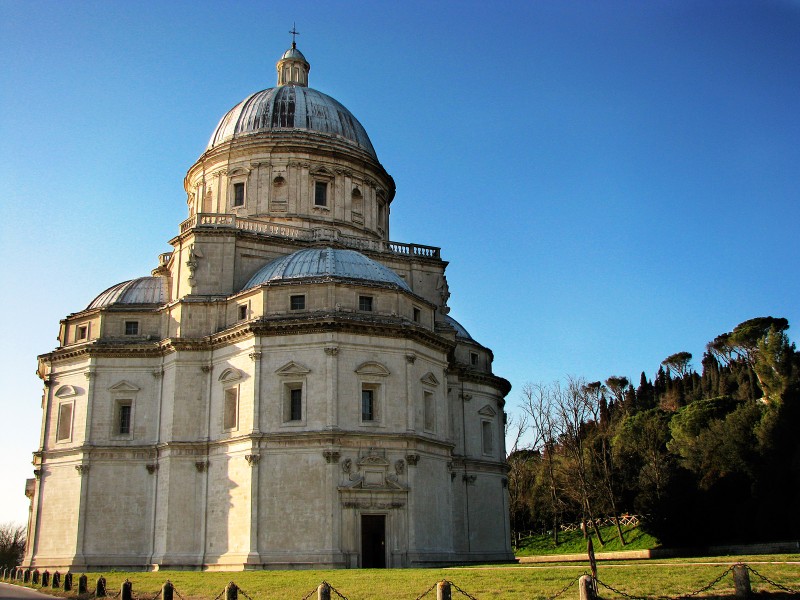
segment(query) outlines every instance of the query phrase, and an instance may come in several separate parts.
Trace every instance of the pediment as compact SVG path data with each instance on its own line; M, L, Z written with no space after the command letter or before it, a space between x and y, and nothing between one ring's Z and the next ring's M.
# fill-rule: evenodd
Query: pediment
M324 167L315 167L310 170L310 174L333 176L333 173Z
M388 467L390 464L388 460L384 457L379 454L371 452L363 456L358 459L357 464L359 467L364 466L373 466Z
M478 410L478 414L485 416L494 417L497 415L497 412L488 404Z
M54 392L55 396L61 398L65 398L80 395L81 390L71 385L62 385Z
M310 369L303 365L294 361L290 361L275 371L276 374L284 376L294 376L305 375L310 373Z
M243 378L244 374L239 370L233 367L229 367L222 371L218 379L219 382L228 383L228 382L237 381Z
M432 386L439 386L439 381L432 372L428 372L422 377L420 381L424 384Z
M363 376L387 376L391 373L385 366L380 363L372 361L367 361L358 366L355 370L356 373Z
M109 387L109 391L116 392L137 392L141 389L139 387L127 381L123 380Z

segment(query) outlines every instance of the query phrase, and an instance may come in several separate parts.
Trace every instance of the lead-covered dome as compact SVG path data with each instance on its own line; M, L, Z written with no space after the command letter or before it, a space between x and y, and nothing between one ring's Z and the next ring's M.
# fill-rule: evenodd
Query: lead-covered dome
M169 301L169 290L168 279L164 277L141 277L114 285L100 294L87 306L87 310L122 304L127 305L154 304L161 305Z
M396 273L387 267L353 250L326 248L312 248L295 252L272 261L260 269L248 282L243 289L247 289L267 283L276 283L306 280L322 280L337 279L391 286L410 291L405 281Z
M233 138L265 132L287 130L303 130L335 137L346 141L358 147L377 160L377 156L365 129L346 107L330 96L311 88L294 85L286 85L263 90L250 96L231 109L221 120L210 139L208 150Z

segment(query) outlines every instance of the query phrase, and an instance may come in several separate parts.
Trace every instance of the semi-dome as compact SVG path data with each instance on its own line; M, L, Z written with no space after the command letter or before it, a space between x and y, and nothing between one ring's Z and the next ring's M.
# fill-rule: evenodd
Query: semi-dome
M136 279L125 281L109 288L100 294L88 305L87 310L122 304L127 305L152 304L162 305L169 301L169 289L167 277L142 277Z
M248 282L243 289L248 289L266 283L321 279L337 279L359 281L391 286L410 291L405 281L396 273L387 267L353 250L326 248L312 248L295 252L272 261L260 269Z

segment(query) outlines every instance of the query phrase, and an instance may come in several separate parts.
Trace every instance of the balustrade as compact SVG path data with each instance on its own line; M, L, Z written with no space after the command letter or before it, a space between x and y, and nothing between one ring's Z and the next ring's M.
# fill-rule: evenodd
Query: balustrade
M195 227L230 228L273 237L279 237L305 241L311 241L315 239L313 230L238 217L233 214L199 213L182 222L179 230L182 234ZM390 253L403 256L440 259L440 248L422 245L389 241L377 241L343 234L339 234L336 241L344 246L356 249Z

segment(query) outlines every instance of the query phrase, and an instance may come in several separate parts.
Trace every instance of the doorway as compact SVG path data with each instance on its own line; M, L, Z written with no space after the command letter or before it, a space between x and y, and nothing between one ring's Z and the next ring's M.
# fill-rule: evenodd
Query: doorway
M386 519L385 515L361 515L361 568L386 568L385 535L385 529Z

